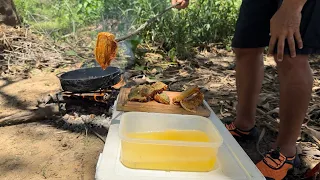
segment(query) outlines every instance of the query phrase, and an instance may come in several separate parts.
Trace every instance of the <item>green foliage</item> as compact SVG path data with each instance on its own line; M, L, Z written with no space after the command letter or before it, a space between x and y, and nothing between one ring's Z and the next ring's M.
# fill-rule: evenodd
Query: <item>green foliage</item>
M154 0L103 0L15 0L16 5L19 12L23 17L26 23L31 25L35 28L57 37L72 32L76 32L79 28L97 23L103 26L103 31L108 31L113 33L118 37L132 31L152 17L171 5L169 0L164 1ZM155 43L161 46L169 52L172 59L175 54L185 54L190 51L190 47L210 43L223 43L227 48L230 43L231 38L233 34L239 6L242 0L190 0L190 5L187 9L179 11L175 9L168 12L148 27L141 35L130 40L134 49L141 41L140 37L147 43Z
M103 7L104 5L103 1L95 0L77 0L77 5L76 3L77 9L77 15L82 22L82 23L87 24L93 21L95 21L100 20L101 16L101 12L103 11Z
M176 50L175 48L171 48L169 52L168 51L168 55L172 62L173 61L174 63L175 59L176 55L177 57Z
M55 36L60 36L67 33L76 32L78 28L82 27L86 25L90 25L94 22L98 20L99 22L103 8L103 2L96 0L40 0L14 0L16 6L19 13L23 18L24 23L28 24L37 30L44 33Z
M191 0L188 9L179 11L175 9L164 14L163 17L159 18L159 21L152 24L143 32L144 41L148 43L161 43L165 49L169 51L172 49L179 54L185 54L190 51L190 47L205 43L223 43L227 48L230 43L231 38L233 34L236 21L241 0ZM116 32L118 36L127 33L129 27L135 29L149 19L163 10L170 5L170 1L165 2L157 0L139 0L122 2L115 5L108 0L108 5L105 5L104 17L118 19L120 23L118 31ZM111 31L113 29L107 29Z
M132 52L135 52L138 46L138 45L142 43L142 38L138 36L135 37L128 40L129 41Z

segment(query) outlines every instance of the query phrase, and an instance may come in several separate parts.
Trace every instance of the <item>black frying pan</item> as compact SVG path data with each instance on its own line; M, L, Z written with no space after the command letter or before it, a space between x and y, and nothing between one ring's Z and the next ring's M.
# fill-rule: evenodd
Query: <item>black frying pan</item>
M75 70L64 73L57 77L61 80L60 81L61 86L64 91L75 92L79 93L82 92L88 92L95 91L101 89L105 89L110 87L120 82L122 72L119 68L110 66L104 70L100 67L86 68Z

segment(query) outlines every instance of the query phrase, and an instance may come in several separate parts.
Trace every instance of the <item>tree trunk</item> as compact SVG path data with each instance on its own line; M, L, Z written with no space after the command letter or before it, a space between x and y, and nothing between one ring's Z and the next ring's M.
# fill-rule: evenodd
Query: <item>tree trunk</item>
M11 26L15 26L20 24L20 19L17 13L13 0L0 0L0 24L3 24L1 23Z

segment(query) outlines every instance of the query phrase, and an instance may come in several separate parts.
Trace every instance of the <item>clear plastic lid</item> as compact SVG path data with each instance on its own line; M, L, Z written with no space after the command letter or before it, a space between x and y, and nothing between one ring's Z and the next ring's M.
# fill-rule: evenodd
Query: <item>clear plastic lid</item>
M215 147L220 147L223 142L222 137L217 129L209 119L201 116L191 115L167 114L154 113L138 112L127 112L122 115L120 122L119 136L121 140L129 142L143 143L160 144L172 145L187 146L208 147L206 146ZM165 131L168 130L196 130L204 132L209 138L210 142L197 142L162 140L157 140L135 139L128 137L128 133L153 132Z

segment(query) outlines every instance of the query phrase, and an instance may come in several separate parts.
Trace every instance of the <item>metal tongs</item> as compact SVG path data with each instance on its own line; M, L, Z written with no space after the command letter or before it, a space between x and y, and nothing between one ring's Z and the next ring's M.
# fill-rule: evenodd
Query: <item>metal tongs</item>
M170 5L172 6L168 7L163 11L151 18L143 24L137 29L135 31L124 36L119 38L116 38L115 41L118 42L125 40L139 33L143 30L149 25L154 22L165 13L173 8L174 8L181 4L183 2L180 2L174 5Z

